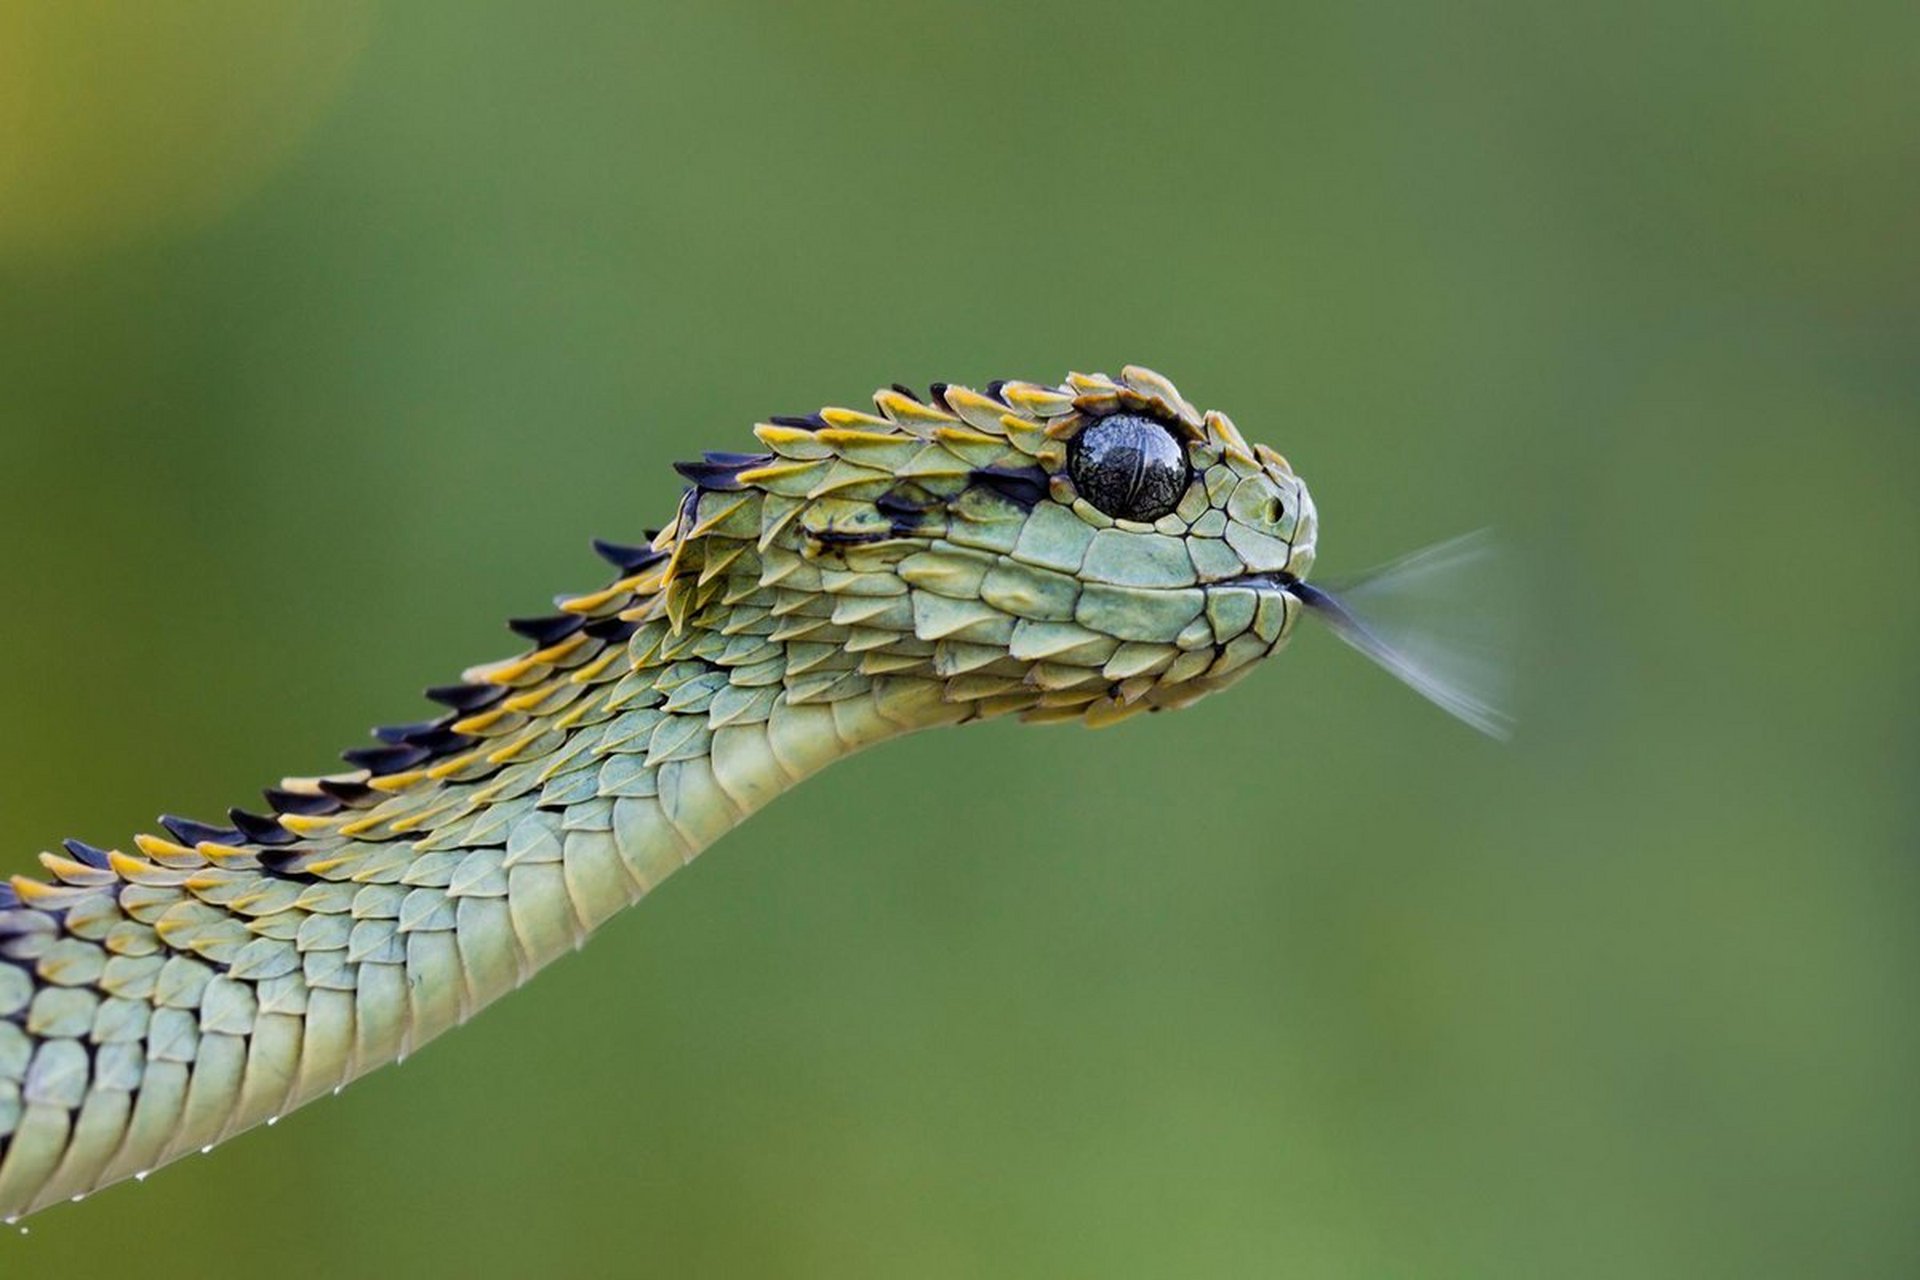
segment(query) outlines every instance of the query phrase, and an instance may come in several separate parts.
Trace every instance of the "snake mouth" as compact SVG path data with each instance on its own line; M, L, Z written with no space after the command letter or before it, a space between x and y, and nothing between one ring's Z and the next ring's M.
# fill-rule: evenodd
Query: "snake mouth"
M1254 589L1274 591L1291 596L1302 605L1336 626L1360 627L1337 597L1285 570L1242 575L1215 585L1250 587Z
M1285 570L1278 570L1240 575L1209 584L1212 588L1237 587L1299 595L1298 589L1305 585L1299 578Z

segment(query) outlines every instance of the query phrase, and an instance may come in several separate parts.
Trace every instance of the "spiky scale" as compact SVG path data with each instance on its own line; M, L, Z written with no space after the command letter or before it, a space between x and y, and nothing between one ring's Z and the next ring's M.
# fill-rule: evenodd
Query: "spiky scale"
M766 420L772 425L812 432L820 430L828 425L820 413L803 415L772 415Z
M269 808L276 814L309 817L323 817L338 813L342 806L339 801L323 793L305 794L280 788L267 788L261 793Z
M376 794L363 782L345 779L322 779L317 782L318 789L327 796L347 806L358 806L374 798Z
M625 641L633 635L640 624L635 620L617 616L592 621L586 624L584 629L588 635L598 640L613 644Z
M593 551L624 575L630 575L662 562L668 557L665 552L656 550L649 546L631 546L597 538L592 541Z
M509 692L504 687L488 684L461 683L431 687L424 696L462 713L473 713L497 702Z
M585 620L577 614L565 614L560 616L511 619L507 625L515 633L533 642L536 647L545 648L571 636L584 626Z
M296 837L286 829L274 818L254 814L238 808L229 809L229 819L243 838L240 843L264 846L280 846L294 843Z
M109 870L109 865L107 852L77 839L70 838L62 842L63 846L76 861L99 870Z
M342 752L342 759L354 767L366 770L375 777L400 773L428 760L432 754L425 748L403 745L391 747L356 748Z
M163 815L159 820L161 825L169 831L182 845L193 846L204 843L232 845L241 842L241 834L233 828L221 828L191 819L170 815Z

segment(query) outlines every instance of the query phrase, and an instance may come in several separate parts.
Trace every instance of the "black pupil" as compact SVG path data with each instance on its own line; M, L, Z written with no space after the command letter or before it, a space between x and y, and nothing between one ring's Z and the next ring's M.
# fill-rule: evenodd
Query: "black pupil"
M1149 417L1127 414L1104 417L1083 429L1074 439L1070 457L1070 472L1078 493L1103 514L1115 518L1151 522L1175 510L1188 484L1188 470L1183 448L1165 426Z

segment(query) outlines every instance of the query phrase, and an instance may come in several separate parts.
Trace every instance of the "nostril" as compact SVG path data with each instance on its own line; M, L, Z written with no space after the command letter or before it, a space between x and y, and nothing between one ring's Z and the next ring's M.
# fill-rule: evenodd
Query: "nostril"
M1282 499L1275 497L1269 501L1266 515L1269 522L1277 525L1283 522L1285 517L1285 507Z

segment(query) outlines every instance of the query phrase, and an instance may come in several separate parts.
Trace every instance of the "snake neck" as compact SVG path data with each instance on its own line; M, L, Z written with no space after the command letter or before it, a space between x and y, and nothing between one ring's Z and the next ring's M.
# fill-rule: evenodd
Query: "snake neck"
M651 555L607 591L567 601L564 617L515 625L538 646L525 657L468 672L462 683L432 691L453 710L437 721L381 731L382 746L349 753L353 774L285 781L268 793L272 816L234 812L230 828L172 818L124 852L70 842L65 854L43 856L49 877L0 885L0 1219L72 1198L215 1144L411 1052L520 984L784 790L846 754L907 731L968 718L973 709L944 699L940 684L821 637L833 602L780 611L781 600L684 569L678 589Z
M601 633L604 647L564 640L510 664L468 673L469 687L503 690L495 702L402 740L403 750L432 737L439 757L413 761L411 752L372 761L406 767L348 783L317 781L312 789L341 803L334 812L278 816L292 842L254 852L269 876L355 886L348 914L393 922L365 932L385 941L378 953L348 944L343 964L408 963L414 935L452 932L465 989L458 1007L416 1014L393 1049L397 1054L511 989L654 887L776 796L834 761L884 739L967 715L942 697L939 683L907 675L865 676L841 649L777 637L778 621L733 612L730 628L672 620L658 597ZM297 900L311 910L318 896L344 901L345 893L320 889Z

